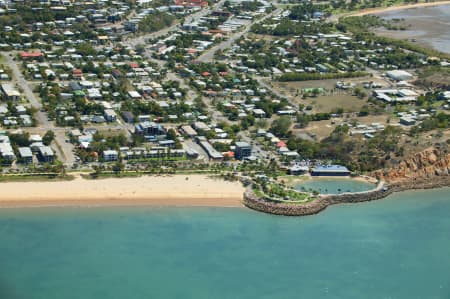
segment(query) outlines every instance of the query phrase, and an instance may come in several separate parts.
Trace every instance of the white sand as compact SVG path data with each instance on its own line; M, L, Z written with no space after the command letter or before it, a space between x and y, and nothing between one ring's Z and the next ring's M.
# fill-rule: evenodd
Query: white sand
M63 206L142 205L175 206L210 206L231 207L242 206L242 200L244 189L239 182L228 182L223 180L210 178L204 175L175 175L166 177L156 176L146 176L135 178L113 178L94 180L89 180L78 178L71 181L39 182L12 182L0 183L0 207L45 206Z

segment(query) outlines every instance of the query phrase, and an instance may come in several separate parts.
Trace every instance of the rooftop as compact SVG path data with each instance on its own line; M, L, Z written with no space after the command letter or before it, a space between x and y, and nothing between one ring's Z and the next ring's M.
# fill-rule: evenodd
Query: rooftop
M347 167L339 165L319 165L312 169L313 172L350 172Z

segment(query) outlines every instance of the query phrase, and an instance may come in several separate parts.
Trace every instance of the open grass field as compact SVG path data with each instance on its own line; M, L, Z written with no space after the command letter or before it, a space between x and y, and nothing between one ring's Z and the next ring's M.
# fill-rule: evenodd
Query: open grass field
M295 100L298 104L302 104L306 106L312 106L312 110L311 113L324 113L336 111L337 109L342 108L346 112L359 112L363 106L367 104L367 99L362 100L357 97L352 95L352 91L336 89L336 83L340 80L334 79L327 80L316 80L292 82L270 82L272 87L279 92ZM359 87L364 82L368 82L372 81L384 86L389 86L389 82L382 78L370 77L366 77L362 78L354 78L343 80L347 83L352 83ZM324 90L323 93L315 97L308 97L303 100L302 93L302 89L313 89L315 88L320 88ZM366 90L366 94L370 94L370 90Z
M302 104L306 106L312 106L311 113L329 113L341 108L344 109L344 112L359 112L363 106L367 104L367 99L359 99L355 96L348 94L344 94L340 95L329 95L331 96L324 95L303 99L298 100L299 104Z

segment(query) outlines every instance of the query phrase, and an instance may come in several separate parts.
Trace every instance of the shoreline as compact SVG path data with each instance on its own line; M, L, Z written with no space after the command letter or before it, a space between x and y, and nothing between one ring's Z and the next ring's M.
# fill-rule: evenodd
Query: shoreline
M429 7L443 5L449 5L450 1L447 0L445 1L428 2L422 3L408 4L388 7L376 8L370 8L361 10L356 12L352 12L347 14L342 15L342 17L365 16L363 15L374 14L379 14L393 11L410 9L419 8Z
M383 19L391 20L394 17L401 20L398 24L402 26L402 30L393 30L383 27L373 28L372 32L379 36L386 37L391 39L404 40L408 41L412 44L421 47L430 49L442 53L448 58L450 54L448 49L450 34L444 25L442 24L446 22L445 11L449 11L450 7L450 5L433 6L422 9L408 9L399 11L380 13L375 15Z
M78 177L70 181L39 182L10 182L0 183L0 208L53 207L136 206L215 207L243 207L242 203L244 188L239 182L231 182L202 175L175 175L163 177L144 176L135 178L107 178L99 180L89 180Z
M322 195L317 199L309 203L296 205L287 203L279 203L257 198L251 190L244 188L240 182L231 182L218 178L212 178L205 175L173 175L175 176L158 177L146 176L135 178L108 178L100 180L89 180L78 177L71 181L37 182L12 182L0 183L1 192L0 209L9 208L52 208L75 207L137 207L141 206L154 207L206 207L239 208L245 207L265 213L288 216L303 216L316 214L335 204L356 203L381 199L397 192L442 188L450 186L450 176L444 176L387 183L382 182L374 189L362 192ZM368 178L359 178L367 182ZM387 190L383 190L385 186L389 186Z

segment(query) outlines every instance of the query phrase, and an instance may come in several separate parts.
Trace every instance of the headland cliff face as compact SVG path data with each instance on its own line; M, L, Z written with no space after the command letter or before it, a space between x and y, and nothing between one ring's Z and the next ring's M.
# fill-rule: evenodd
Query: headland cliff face
M421 181L434 180L439 181L450 175L450 154L447 149L429 148L410 157L404 160L397 165L389 169L376 171L371 175L390 184L395 185L416 181Z

